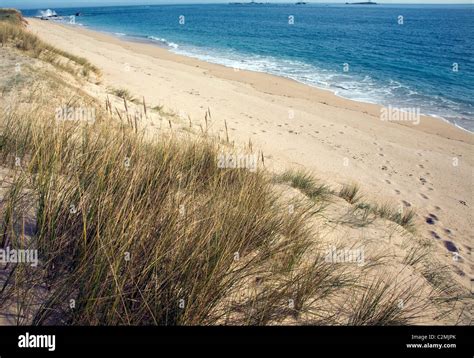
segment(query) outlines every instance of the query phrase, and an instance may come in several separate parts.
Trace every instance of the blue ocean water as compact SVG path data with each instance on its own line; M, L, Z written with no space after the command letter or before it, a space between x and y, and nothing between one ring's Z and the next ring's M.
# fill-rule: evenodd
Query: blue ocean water
M474 5L377 5L373 6L314 4L299 5L291 4L208 4L204 5L171 5L104 7L53 9L61 17L81 12L82 16L76 18L76 25L83 26L125 37L151 41L174 52L233 67L270 73L291 78L310 85L331 90L340 96L361 101L406 108L420 108L421 113L439 116L465 129L474 130ZM38 16L41 10L23 10L25 16Z

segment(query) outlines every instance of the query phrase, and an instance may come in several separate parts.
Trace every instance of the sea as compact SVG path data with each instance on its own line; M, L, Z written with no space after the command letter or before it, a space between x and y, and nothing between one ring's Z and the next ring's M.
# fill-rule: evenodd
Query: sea
M195 4L65 8L21 10L26 17L58 15L58 21L111 34L129 40L146 41L168 49L172 52L235 68L263 72L290 78L308 85L332 91L339 96L359 101L379 104L404 109L416 109L424 114L436 116L470 132L474 132L474 5L403 5L389 4L365 5L305 3L254 3Z

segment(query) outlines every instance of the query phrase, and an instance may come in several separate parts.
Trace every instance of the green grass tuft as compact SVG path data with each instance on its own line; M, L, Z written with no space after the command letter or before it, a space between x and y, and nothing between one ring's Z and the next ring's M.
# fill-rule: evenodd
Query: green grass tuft
M348 203L353 204L357 203L362 197L360 194L360 188L358 184L352 183L354 184L347 185L343 185L343 186L339 192L339 197L340 197L347 201Z
M289 170L275 177L275 181L278 183L288 183L292 187L299 190L308 197L313 200L318 201L318 200L323 201L327 199L330 193L330 189L324 184L320 184L311 174L305 171L299 170Z

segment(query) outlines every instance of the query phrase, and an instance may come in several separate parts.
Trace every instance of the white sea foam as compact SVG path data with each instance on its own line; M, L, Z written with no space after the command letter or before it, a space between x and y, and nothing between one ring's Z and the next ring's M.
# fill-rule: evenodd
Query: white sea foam
M54 10L48 9L46 10L39 10L38 12L38 16L41 17L48 17L57 16L57 14Z
M161 38L153 36L148 36L147 38L154 41L164 45L170 48L174 49L178 49L179 47L179 45L173 42L170 42L163 38Z
M238 53L232 50L219 50L188 46L182 46L171 50L175 53L196 58L204 61L219 64L236 69L268 73L288 78L318 88L331 90L336 95L344 98L367 103L405 107L413 107L420 108L422 114L431 115L432 108L437 108L438 112L436 116L455 125L459 126L455 118L459 116L456 110L455 103L445 98L430 98L422 95L414 89L396 80L390 79L383 81L375 79L368 75L360 76L353 74L346 74L317 67L313 65L296 60L275 58L270 56L263 56ZM157 39L162 42L167 40ZM440 107L441 102L444 106Z

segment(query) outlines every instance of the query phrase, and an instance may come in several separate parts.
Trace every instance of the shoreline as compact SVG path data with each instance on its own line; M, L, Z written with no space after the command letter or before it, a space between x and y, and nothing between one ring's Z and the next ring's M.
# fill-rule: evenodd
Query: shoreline
M209 64L218 66L222 66L230 70L243 71L272 76L291 81L321 91L328 92L338 98L348 101L350 101L364 105L374 105L379 107L380 109L387 108L387 106L374 101L353 99L341 95L334 89L320 87L283 75L262 71L247 69L237 69L217 62L207 61L191 54L183 54L173 51L173 47L165 44L162 46L155 40L145 37L134 36L123 33L110 32L92 28L82 24L79 25L69 24L53 20L47 20L58 25L72 28L72 29L88 31L99 34L111 37L119 41L148 45L156 47L178 57L182 57ZM447 124L468 134L474 134L474 132L457 124L452 122L440 115L420 112L421 116L420 121L423 119L430 118ZM40 20L38 17L24 17L28 20ZM405 107L395 106L393 108L405 109Z

